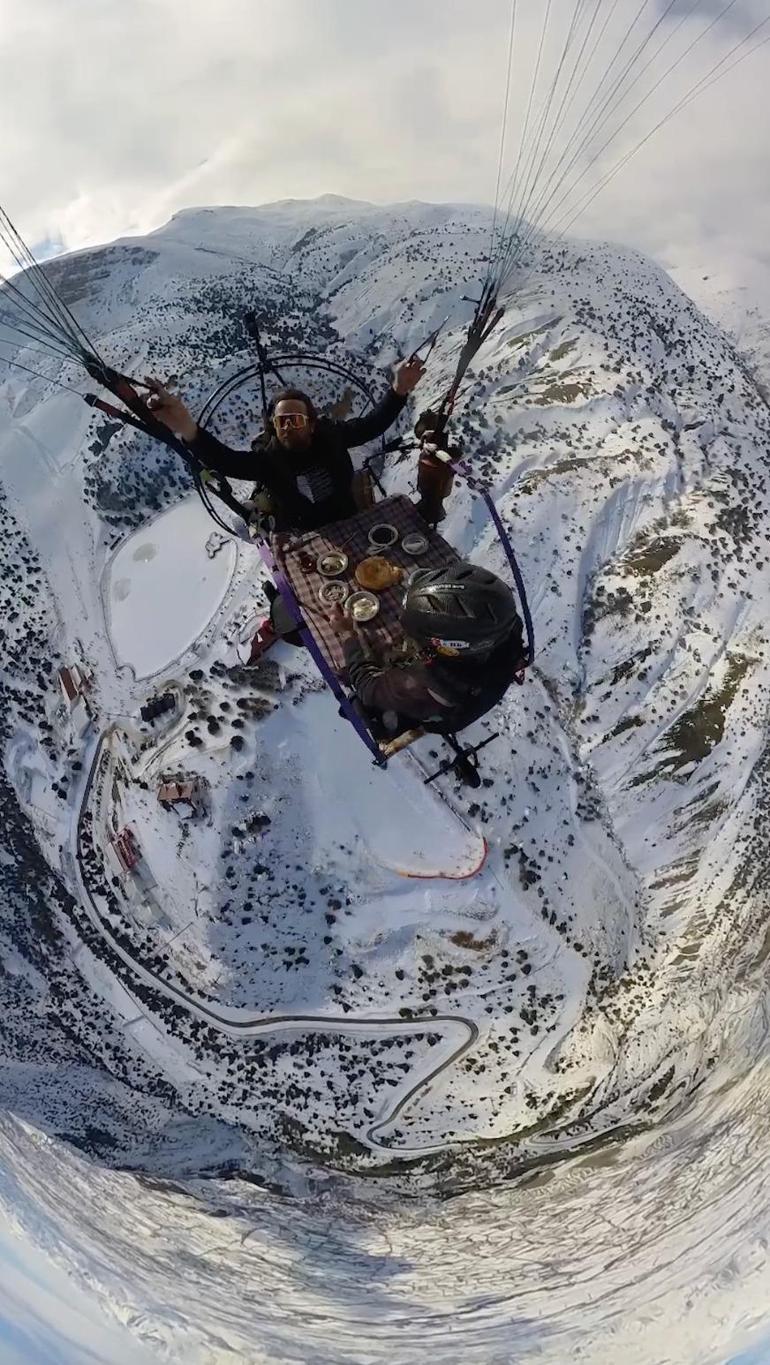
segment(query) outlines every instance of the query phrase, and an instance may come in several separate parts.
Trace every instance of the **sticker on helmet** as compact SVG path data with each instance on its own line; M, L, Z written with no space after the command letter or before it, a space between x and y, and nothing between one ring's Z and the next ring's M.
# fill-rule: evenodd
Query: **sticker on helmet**
M464 650L471 647L469 642L435 637L431 637L431 644L436 647L452 648L458 650Z

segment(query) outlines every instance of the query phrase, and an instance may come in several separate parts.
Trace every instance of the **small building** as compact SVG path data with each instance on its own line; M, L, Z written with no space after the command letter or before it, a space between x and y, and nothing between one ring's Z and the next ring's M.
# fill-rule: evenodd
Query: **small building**
M71 709L79 698L83 697L90 687L90 677L76 665L72 666L60 668L58 672L59 681L64 700Z
M205 804L205 787L201 779L196 776L192 778L164 781L159 784L157 795L159 803L166 810L174 810L181 818L189 818L200 813Z
M58 679L62 696L61 710L59 724L69 725L72 735L77 739L82 739L90 726L92 717L87 695L91 684L91 676L76 665L69 667L63 667L58 670Z
M73 676L73 671L66 667L61 667L58 674L60 685L65 702L70 706L74 704L80 694L79 686Z
M109 859L115 871L122 875L134 873L141 859L141 852L136 837L131 829L126 827L110 839L108 847L108 853Z

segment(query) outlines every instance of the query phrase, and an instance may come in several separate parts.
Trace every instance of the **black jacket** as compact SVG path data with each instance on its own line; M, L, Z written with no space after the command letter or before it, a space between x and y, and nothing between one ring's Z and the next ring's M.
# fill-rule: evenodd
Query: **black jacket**
M518 628L483 662L436 658L426 663L417 662L401 666L384 667L368 657L359 639L355 637L345 641L344 653L350 682L365 709L378 712L395 711L403 721L416 722L451 733L464 729L498 704L524 665L522 633Z
M273 434L250 451L233 451L203 428L189 446L206 467L227 477L252 481L266 490L270 497L277 530L311 530L354 515L356 510L351 488L354 471L349 451L382 435L399 416L407 400L391 388L377 406L363 417L342 421L319 417L310 447L304 452L293 452L283 448Z

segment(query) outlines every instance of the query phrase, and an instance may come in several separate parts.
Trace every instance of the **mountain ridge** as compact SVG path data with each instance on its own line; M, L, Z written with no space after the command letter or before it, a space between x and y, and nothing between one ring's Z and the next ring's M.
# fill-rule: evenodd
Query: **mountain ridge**
M21 913L0 929L14 981L2 976L3 1106L89 1154L104 1181L124 1164L148 1179L240 1174L256 1180L349 1182L378 1173L388 1192L460 1193L515 1176L668 1123L686 1124L691 1103L717 1126L723 1095L765 1043L757 1022L763 992L767 633L761 606L768 589L767 408L724 337L663 273L637 253L597 243L545 242L514 280L505 320L479 355L454 428L512 536L535 614L538 652L534 674L477 732L503 731L486 752L488 780L467 816L492 846L488 869L465 888L405 885L381 866L384 835L409 843L415 821L430 820L407 762L373 775L305 658L287 650L250 676L238 667L233 648L264 608L261 570L250 545L217 543L168 451L79 407L75 398L9 374L0 387L0 467L8 515L2 544L6 615L16 611L2 682L8 791L65 893L51 908L52 942L40 944ZM95 254L91 276L75 258L69 278L85 322L109 360L131 373L173 374L196 410L213 387L252 358L239 316L258 303L270 348L319 347L384 386L391 364L450 315L404 429L447 388L489 241L490 216L452 206L376 209L354 223L282 209L270 235L261 212L188 218L192 242L166 231L130 241L138 256ZM96 1125L82 1104L57 1107L57 1075L41 1090L25 1071L24 1000L40 998L48 985L34 1046L55 1053L57 1030L98 1067L107 1095ZM442 533L463 553L503 571L503 557L467 488L457 486ZM184 769L207 780L211 822L181 827L154 797L159 773ZM94 669L92 730L82 743L61 719L54 665L76 662ZM147 914L105 863L109 830L133 828L154 881ZM216 431L243 450L259 429L259 394L252 385L216 412ZM149 695L167 689L177 697L169 727L156 734L138 716ZM320 1012L329 1026L315 1032L271 1027L270 1014ZM414 493L414 463L395 460L384 470L388 494ZM480 1031L455 1067L464 1019ZM683 1202L693 1199L696 1164L680 1174ZM625 1208L626 1227L642 1235L645 1209ZM238 1040L231 1028L260 1016L262 1031ZM130 611L148 590L155 616ZM5 869L18 903L20 861ZM210 1192L230 1208L222 1182Z

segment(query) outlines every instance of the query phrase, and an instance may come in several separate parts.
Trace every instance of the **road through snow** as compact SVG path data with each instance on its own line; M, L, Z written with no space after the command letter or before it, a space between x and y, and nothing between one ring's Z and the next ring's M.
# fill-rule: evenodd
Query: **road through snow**
M138 978L151 986L162 996L182 1005L197 1017L235 1038L256 1037L274 1032L299 1031L339 1032L358 1036L423 1034L427 1029L462 1034L462 1040L437 1064L415 1079L411 1078L397 1091L385 1113L365 1131L364 1140L374 1149L390 1156L419 1157L449 1149L452 1143L392 1147L379 1140L377 1135L393 1125L409 1104L425 1092L440 1074L458 1063L475 1044L479 1036L479 1028L474 1019L451 1014L415 1016L407 1022L398 1016L348 1018L327 1014L274 1013L254 1016L240 1010L214 1009L168 982L126 951L105 922L90 888L82 851L82 830L92 788L104 749L116 727L112 728L98 737L85 779L76 826L73 850L79 873L80 885L94 925L111 949ZM163 1031L160 1022L151 1020L156 1028ZM141 1002L137 1000L137 1009L144 1013Z
M193 1365L311 1361L326 1365L508 1365L508 1361L720 1365L761 1337L770 1298L768 904L770 498L768 405L724 337L652 262L600 243L543 243L536 270L481 355L455 427L511 534L536 616L537 670L477 733L499 730L463 823L433 821L409 763L375 777L305 660L280 647L255 671L230 664L234 643L265 606L256 554L242 541L224 600L185 620L151 681L116 668L101 618L99 576L118 540L131 561L157 508L182 507L190 488L147 440L90 426L76 400L4 380L0 462L6 659L1 674L6 789L0 988L0 1215L158 1358ZM272 340L352 359L374 384L449 312L418 397L428 405L447 390L471 291L488 251L490 218L483 210L414 204L385 209L335 200L183 213L159 233L72 259L85 319L119 365L154 354L193 404L244 362L237 321L258 296ZM137 833L164 923L102 880L87 816L96 806ZM56 667L76 661L92 668L95 728L84 753L62 719ZM441 529L463 553L506 571L477 505L458 486ZM206 817L189 826L159 806L153 784L162 773L200 777L209 795ZM398 878L394 828L405 832L406 870L445 870L485 839L489 857L470 882ZM252 441L260 394L244 390L221 413L220 435L242 450ZM150 691L173 686L181 705L170 730L153 736L134 718ZM388 493L413 493L414 468L396 460L384 470ZM176 596L147 593L158 646ZM421 851L418 820L434 831Z

